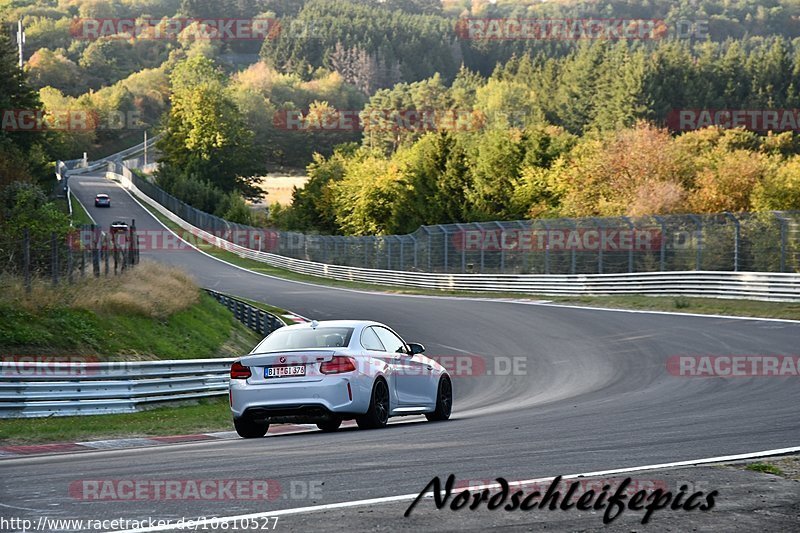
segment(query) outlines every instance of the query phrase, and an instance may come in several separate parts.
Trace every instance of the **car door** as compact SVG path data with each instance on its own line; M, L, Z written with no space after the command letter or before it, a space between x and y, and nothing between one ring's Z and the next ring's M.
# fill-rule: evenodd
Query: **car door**
M435 397L435 390L433 372L433 368L424 361L420 355L414 357L408 353L406 343L396 334L387 328L379 326L373 326L375 332L388 353L393 357L395 372L395 384L398 401L401 406L429 406Z
M374 359L378 359L384 362L389 366L390 370L387 376L392 409L399 405L399 401L397 395L395 373L397 361L397 354L389 353L383 345L373 327L370 326L363 329L360 338L360 344L370 358Z

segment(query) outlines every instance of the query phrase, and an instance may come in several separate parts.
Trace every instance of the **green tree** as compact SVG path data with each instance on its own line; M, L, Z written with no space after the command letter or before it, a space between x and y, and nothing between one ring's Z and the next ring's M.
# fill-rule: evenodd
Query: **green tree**
M212 61L201 56L196 56L178 64L171 77L172 105L166 124L163 137L157 144L162 153L161 163L166 167L168 172L177 170L181 173L198 181L206 181L225 192L237 190L247 196L254 197L261 193L253 186L253 174L262 169L252 145L253 132L246 127L243 117L227 90L222 73L216 69Z

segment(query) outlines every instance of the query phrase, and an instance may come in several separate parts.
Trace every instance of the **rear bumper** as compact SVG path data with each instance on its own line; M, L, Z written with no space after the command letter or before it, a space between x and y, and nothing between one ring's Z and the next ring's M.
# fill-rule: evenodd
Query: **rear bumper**
M231 399L231 408L234 418L249 417L256 419L267 419L275 423L289 422L300 423L313 423L330 419L334 417L351 417L365 413L368 408L368 402L363 402L363 395L357 394L358 388L351 378L328 378L322 381L251 385L239 380L232 380L230 385ZM352 394L352 401L348 390L348 383Z
M245 410L242 417L255 420L266 420L272 423L319 423L332 420L337 417L348 418L347 413L334 413L325 406L321 404L304 404L300 405L270 406L262 406L250 407Z

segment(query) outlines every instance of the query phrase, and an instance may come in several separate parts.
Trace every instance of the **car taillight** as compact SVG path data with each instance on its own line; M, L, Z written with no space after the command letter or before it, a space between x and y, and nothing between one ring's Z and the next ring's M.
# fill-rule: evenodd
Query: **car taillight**
M230 372L230 379L245 379L250 378L252 374L249 367L244 366L239 362L237 361L232 364Z
M351 372L356 370L354 358L343 356L334 356L330 361L322 362L320 366L320 372L324 374L334 374Z

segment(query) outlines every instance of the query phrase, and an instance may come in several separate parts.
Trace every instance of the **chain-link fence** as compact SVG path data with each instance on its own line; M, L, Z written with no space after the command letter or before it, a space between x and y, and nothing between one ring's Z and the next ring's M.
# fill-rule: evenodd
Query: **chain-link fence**
M407 271L458 273L553 274L581 274L701 270L716 271L800 272L800 211L730 214L554 219L454 224L423 226L412 234L380 236L329 236L276 231L233 223L196 209L168 194L153 183L134 175L131 180L138 189L190 224L248 248L311 261L355 267Z
M73 283L77 277L116 275L138 263L140 256L135 225L113 226L107 232L95 225L82 225L68 232L33 232L25 228L17 235L4 234L0 239L0 273L22 279L28 291L33 279L50 279L54 285L64 282Z

